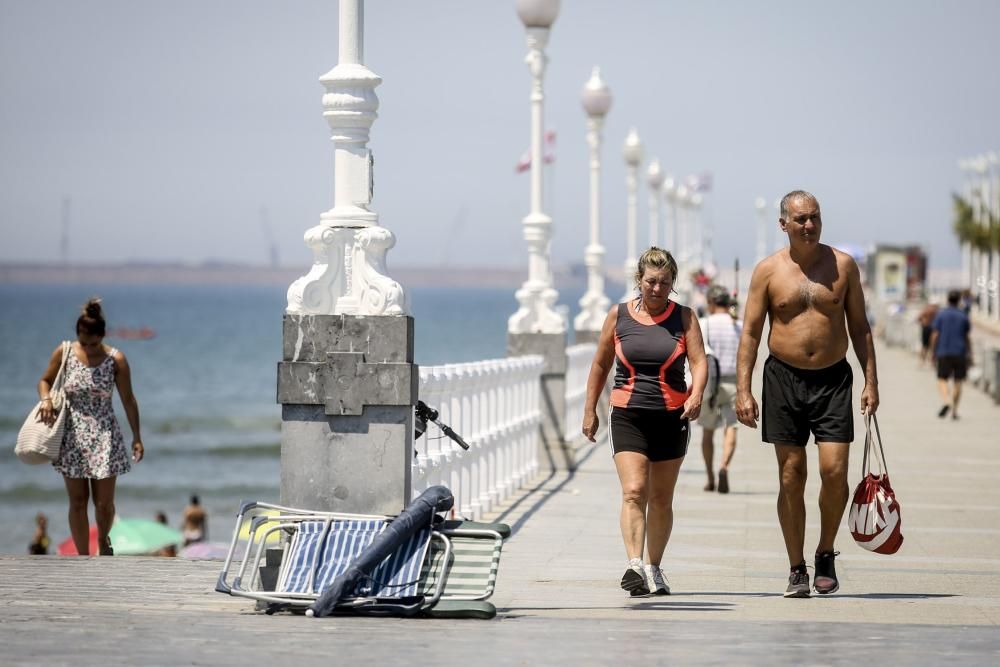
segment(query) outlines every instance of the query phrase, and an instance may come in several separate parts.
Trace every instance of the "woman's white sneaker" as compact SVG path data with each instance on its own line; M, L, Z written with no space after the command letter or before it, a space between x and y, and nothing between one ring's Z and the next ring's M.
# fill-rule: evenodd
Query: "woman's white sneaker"
M625 572L621 580L621 588L629 592L632 597L637 597L649 595L650 591L648 585L642 560L637 558L634 558L629 561L628 568Z
M670 595L670 588L666 578L662 571L657 565L650 564L646 566L646 573L649 584L649 589L656 595Z

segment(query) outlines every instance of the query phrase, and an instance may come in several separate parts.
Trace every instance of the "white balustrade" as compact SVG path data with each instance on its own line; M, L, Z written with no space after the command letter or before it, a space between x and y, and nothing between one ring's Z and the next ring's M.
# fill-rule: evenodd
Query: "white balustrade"
M563 432L564 438L568 443L582 437L581 430L590 367L597 348L596 343L585 343L567 347L567 367L565 383L566 408Z
M430 486L440 484L448 485L455 497L455 514L477 520L531 480L538 468L539 426L541 419L539 395L544 360L539 354L519 357L437 366L420 367L419 395L426 404L439 412L439 421L451 427L471 448L465 451L430 422L424 436L416 440L412 488L415 496Z

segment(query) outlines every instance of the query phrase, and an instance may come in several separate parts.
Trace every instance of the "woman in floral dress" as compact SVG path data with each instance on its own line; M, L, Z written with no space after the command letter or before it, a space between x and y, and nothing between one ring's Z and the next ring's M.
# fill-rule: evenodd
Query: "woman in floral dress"
M89 555L88 502L93 497L100 555L113 555L109 534L115 515L114 495L117 476L130 471L131 461L138 462L143 458L144 450L141 440L138 405L132 390L129 365L123 353L103 344L106 326L99 299L91 299L84 306L76 326L77 339L72 345L65 369L65 385L67 416L65 433L59 456L52 464L63 476L69 499L69 524L75 546L79 555ZM48 367L38 385L39 396L43 403L40 413L43 422L52 423L56 416L49 394L62 361L62 344L53 351ZM112 407L113 387L117 387L132 433L131 460Z

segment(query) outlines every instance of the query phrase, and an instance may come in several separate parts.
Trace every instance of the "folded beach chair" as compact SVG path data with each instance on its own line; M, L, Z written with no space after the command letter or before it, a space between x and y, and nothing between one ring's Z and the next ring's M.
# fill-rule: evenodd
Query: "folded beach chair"
M241 505L233 538L215 590L257 600L274 610L345 613L380 615L486 618L495 617L495 607L487 601L494 591L503 541L511 533L507 525L439 520L432 525L417 526L402 537L393 534L405 520L406 511L399 516L396 529L388 530L396 517L359 515L319 512L255 502ZM274 547L274 534L281 535L280 551ZM244 543L238 539L241 532L249 537Z

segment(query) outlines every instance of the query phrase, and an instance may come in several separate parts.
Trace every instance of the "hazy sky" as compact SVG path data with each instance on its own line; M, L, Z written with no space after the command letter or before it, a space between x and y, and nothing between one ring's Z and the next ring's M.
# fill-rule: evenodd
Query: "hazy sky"
M754 197L774 199L794 187L812 190L823 204L825 241L866 246L875 242L925 245L935 266L957 266L959 250L950 229L950 192L961 186L957 159L1000 148L1000 3L995 0L681 1L565 0L548 48L547 124L558 133L557 159L548 182L555 262L580 262L587 235L587 152L580 92L594 64L600 65L615 98L605 126L602 239L612 265L624 260L625 189L622 144L629 126L637 127L647 151L675 175L712 170L716 187L706 198L706 219L715 226L715 256L727 266L737 254L745 266L755 258ZM321 113L319 77L337 62L337 1L266 1L0 0L0 261L58 259L61 200L70 197L72 261L166 260L267 262L269 242L264 219L286 265L307 267L311 259L301 236L332 203L332 145ZM366 62L385 81L377 90L381 104L370 142L376 157L374 209L398 238L389 266L460 265L527 266L520 221L528 209L528 178L512 169L528 142L530 76L523 60L527 48L512 0L369 0L366 9ZM646 241L645 191L640 208L640 239Z

